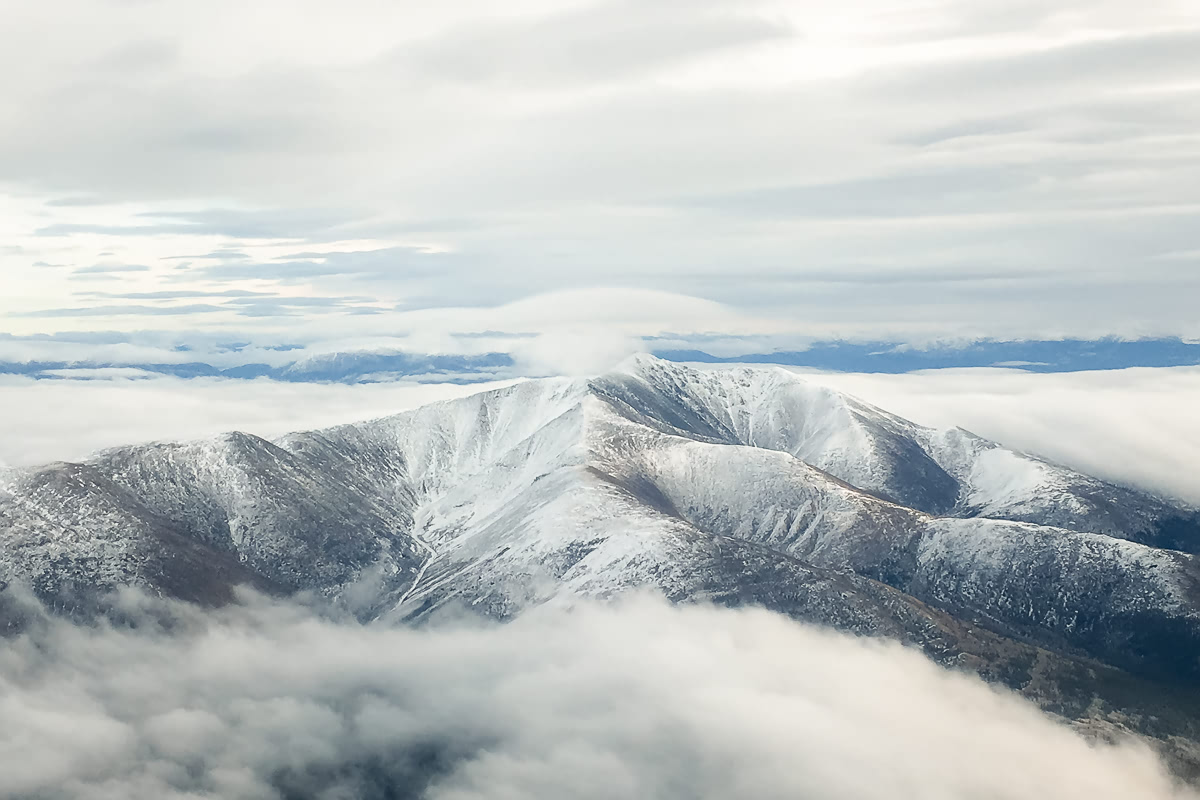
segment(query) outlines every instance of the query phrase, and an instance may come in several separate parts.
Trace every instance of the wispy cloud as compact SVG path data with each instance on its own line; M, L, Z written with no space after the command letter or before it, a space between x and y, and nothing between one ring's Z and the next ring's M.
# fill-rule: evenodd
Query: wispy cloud
M85 297L110 298L132 300L170 300L196 298L260 298L277 297L273 292L257 292L245 290L162 290L150 292L103 292L99 291L79 292L76 296Z
M391 58L393 65L420 78L502 86L507 84L580 86L618 82L727 49L794 37L798 32L785 22L753 13L738 13L736 8L719 3L698 3L684 14L680 5L654 0L650 2L605 2L541 17L491 20L465 24L443 34L397 48Z
M82 276L91 275L102 275L139 272L150 272L150 267L145 265L129 264L98 263L90 266L77 268L71 271L73 274Z
M230 310L222 306L207 304L194 304L170 306L126 304L128 305L117 305L84 306L42 309L27 311L9 312L8 316L18 318L54 318L144 316L172 316L214 313Z

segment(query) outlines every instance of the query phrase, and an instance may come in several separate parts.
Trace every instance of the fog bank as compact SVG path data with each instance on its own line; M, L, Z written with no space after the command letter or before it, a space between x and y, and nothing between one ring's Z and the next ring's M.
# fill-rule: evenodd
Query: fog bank
M125 595L122 614L134 625L83 627L44 618L0 649L0 796L51 798L427 798L431 800L657 798L807 798L811 800L949 800L1055 798L1181 800L1197 796L1175 787L1153 755L1141 744L1093 745L1017 698L967 676L949 673L902 646L813 629L765 611L670 606L657 598L635 597L613 605L536 610L506 625L468 621L420 630L364 627L251 597L240 607L212 612Z

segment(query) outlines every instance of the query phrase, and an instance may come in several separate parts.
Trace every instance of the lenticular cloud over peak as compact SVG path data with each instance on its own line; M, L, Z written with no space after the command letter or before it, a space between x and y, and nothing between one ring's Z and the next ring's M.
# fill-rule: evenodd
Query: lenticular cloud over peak
M27 629L0 650L0 795L33 798L427 798L434 800L489 798L790 798L882 800L941 798L1057 798L1183 800L1197 796L1175 785L1144 744L1093 744L1020 699L963 674L947 672L906 647L813 628L763 610L670 605L656 596L638 595L609 606L590 604L536 610L508 624L462 620L416 629L357 625L254 596L216 613L127 593L117 602L120 624L79 625L26 610Z

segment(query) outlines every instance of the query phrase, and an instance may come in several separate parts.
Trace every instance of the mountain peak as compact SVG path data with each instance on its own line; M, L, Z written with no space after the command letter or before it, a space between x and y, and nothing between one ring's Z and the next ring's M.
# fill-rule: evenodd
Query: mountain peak
M660 365L672 363L646 352L637 352L624 358L608 372L601 374L639 374L646 369L653 369L656 365Z
M126 448L99 455L76 475L54 470L18 472L0 499L6 549L0 552L0 580L27 579L53 600L76 596L80 580L102 588L130 581L159 588L161 569L186 548L190 559L233 566L205 580L242 579L247 570L272 586L313 591L349 604L364 618L407 619L457 601L502 618L559 595L609 595L638 586L655 586L672 597L747 598L801 617L865 632L892 632L917 642L942 625L924 603L966 620L988 619L1001 633L1061 642L1127 668L1173 669L1161 643L1200 650L1200 605L1189 580L1197 565L1178 549L1200 549L1200 531L1179 508L957 432L932 431L776 368L699 369L640 354L598 378L532 380L372 421L283 437L271 443L236 432L198 444ZM1095 603L1096 585L1105 586L1105 603Z

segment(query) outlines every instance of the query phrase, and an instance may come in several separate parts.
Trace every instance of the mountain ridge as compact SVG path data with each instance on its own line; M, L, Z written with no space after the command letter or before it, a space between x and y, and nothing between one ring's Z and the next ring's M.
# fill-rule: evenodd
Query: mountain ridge
M640 356L597 378L533 380L364 422L265 440L237 432L190 443L157 443L102 451L85 463L6 471L0 481L0 581L28 583L39 596L66 609L86 607L82 589L133 584L203 602L224 602L240 582L271 591L316 593L370 621L414 624L458 605L504 620L537 605L653 588L674 600L763 605L801 619L910 642L945 664L964 666L1018 688L1053 684L1034 698L1084 716L1096 697L1141 720L1174 718L1157 698L1200 682L1200 568L1192 553L1156 546L1164 520L1184 520L1174 539L1194 552L1200 539L1185 506L1090 478L958 430L933 431L781 370L700 370ZM1096 687L1135 684L1143 700L1119 702ZM1182 719L1170 735L1200 736Z

